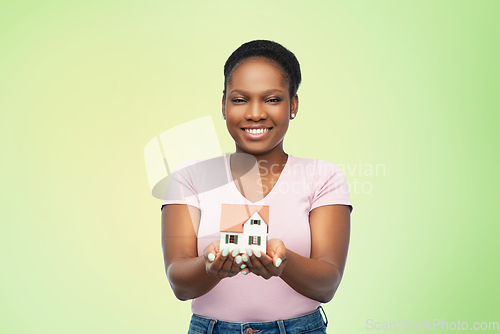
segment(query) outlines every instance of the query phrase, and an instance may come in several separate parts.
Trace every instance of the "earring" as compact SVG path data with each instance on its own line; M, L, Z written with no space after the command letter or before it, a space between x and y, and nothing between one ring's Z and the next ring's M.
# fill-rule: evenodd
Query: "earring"
M296 116L295 115L294 113L291 113L291 117L292 119Z
M225 120L226 120L226 118L223 114L222 119Z

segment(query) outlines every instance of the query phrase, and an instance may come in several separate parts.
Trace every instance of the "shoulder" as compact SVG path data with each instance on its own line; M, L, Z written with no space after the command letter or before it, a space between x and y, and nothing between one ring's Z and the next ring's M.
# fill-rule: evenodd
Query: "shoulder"
M317 159L293 157L291 166L290 167L291 172L296 178L300 173L308 182L313 196L318 196L325 193L340 194L338 193L348 194L348 183L344 172L340 167L335 164L323 159Z
M317 159L295 158L297 165L295 166L304 166L301 168L297 168L305 170L310 181L309 185L311 190L310 211L318 207L328 205L341 204L349 206L352 212L352 206L349 194L349 186L344 172L340 167L335 164L323 159Z

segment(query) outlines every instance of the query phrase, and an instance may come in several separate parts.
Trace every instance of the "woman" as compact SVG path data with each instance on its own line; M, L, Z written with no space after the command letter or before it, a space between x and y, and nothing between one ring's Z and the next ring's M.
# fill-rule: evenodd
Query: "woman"
M167 277L177 298L181 300L193 299L192 306L193 315L188 333L253 333L261 331L268 333L326 333L326 325L320 312L320 304L331 300L340 283L345 264L349 241L351 205L345 175L337 166L320 159L303 159L285 153L282 143L290 122L297 116L298 108L297 90L301 80L300 66L292 52L275 42L263 40L255 40L242 45L230 55L224 67L225 83L222 99L222 114L236 147L235 154L198 163L190 162L179 167L170 182L162 209L162 237ZM269 206L268 240L266 253L245 249L220 247L219 235L222 204L238 204L250 208ZM215 186L207 184L221 175L227 175L227 182Z

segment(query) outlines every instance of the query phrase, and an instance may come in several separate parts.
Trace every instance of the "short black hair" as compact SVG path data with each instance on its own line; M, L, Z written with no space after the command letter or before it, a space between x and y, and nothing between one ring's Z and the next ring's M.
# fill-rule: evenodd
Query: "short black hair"
M291 98L296 94L301 82L301 76L300 65L294 54L289 50L280 44L276 42L268 40L252 40L254 41L247 42L238 47L228 58L224 66L224 78L225 76L223 94L225 95L228 82L235 67L245 59L255 57L264 57L276 63L282 70L284 77L288 84L290 97Z

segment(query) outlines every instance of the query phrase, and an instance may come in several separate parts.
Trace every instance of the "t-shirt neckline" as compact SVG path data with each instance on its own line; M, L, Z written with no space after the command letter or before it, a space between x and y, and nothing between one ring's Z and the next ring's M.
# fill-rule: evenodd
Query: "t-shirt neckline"
M291 154L287 154L288 157L284 167L281 172L280 175L272 188L266 196L259 200L255 202L253 202L248 199L240 192L236 186L232 176L230 161L230 156L233 154L225 156L227 157L227 161L228 175L233 188L239 195L242 198L246 201L252 204L257 204L269 198L275 190L275 189L278 185L278 184L282 183L281 179L282 180L284 172L288 170L291 163L291 161L293 157Z

